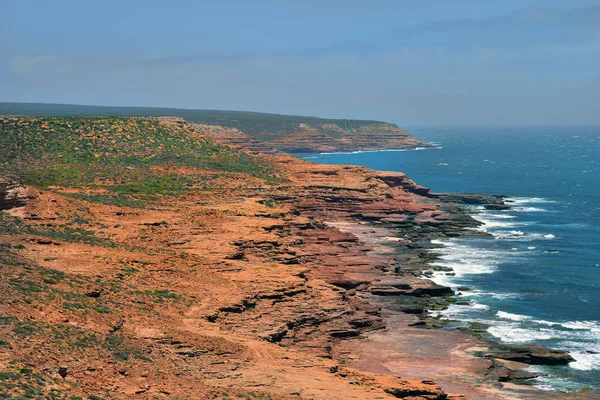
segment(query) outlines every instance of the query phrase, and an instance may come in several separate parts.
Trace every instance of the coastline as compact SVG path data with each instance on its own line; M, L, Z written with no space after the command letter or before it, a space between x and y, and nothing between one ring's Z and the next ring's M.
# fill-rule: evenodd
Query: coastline
M177 196L164 196L145 208L94 202L73 195L82 192L77 188L52 187L38 192L11 182L0 193L5 199L20 199L10 204L3 239L22 261L7 265L2 283L15 301L2 303L3 328L21 329L22 324L36 328L25 331L33 348L11 339L8 347L0 350L16 359L0 366L22 365L55 377L59 364L69 371L69 378L52 383L64 391L105 390L110 397L128 398L135 394L151 398L245 395L257 392L275 398L379 399L384 398L447 399L470 398L594 398L583 393L559 394L506 384L501 388L498 380L521 379L515 359L565 363L567 355L540 348L497 347L466 333L439 330L440 320L426 316L429 310L442 309L456 300L451 289L422 278L436 256L431 253L431 240L485 234L471 229L480 225L457 203L457 197L499 205L501 198L459 194L449 201L410 180L402 173L377 171L362 167L315 164L284 155L262 156L285 172L285 178L270 185L242 174L219 177L219 186L211 190L193 190ZM116 360L83 353L64 355L61 346L38 334L48 327L93 332L111 346L116 335L131 346L127 358L121 352ZM62 215L58 210L85 212L75 223L99 229L94 237L88 229L83 241L48 230L71 224L75 215ZM48 280L49 271L62 278ZM43 344L45 352L35 350Z
M442 147L431 143L424 143L421 145L406 148L390 149L357 150L339 151L326 152L310 153L290 153L293 155L305 160L310 159L314 155L313 159L323 155L333 155L356 154L370 153L387 152L399 152L416 151L431 150L442 149Z
M544 366L530 367L529 371L540 374L539 378L531 379L530 384L545 390L576 392L580 390L597 390L595 372L598 358L593 341L596 323L581 320L572 314L562 318L551 315L541 316L535 312L536 308L528 309L526 304L535 304L522 293L538 293L534 275L525 275L522 286L505 286L494 283L491 277L500 273L508 275L523 272L521 265L529 259L552 256L555 247L565 248L558 243L564 240L563 236L553 228L546 228L530 221L539 219L533 215L543 213L552 216L554 202L541 198L506 198L511 209L499 211L473 206L474 218L485 224L477 229L491 235L490 239L476 237L435 241L444 247L434 251L442 255L435 265L454 268L456 273L449 276L437 271L432 278L437 283L450 286L462 293L463 301L435 314L449 322L446 329L472 331L476 335L504 343L535 343L568 352L574 360L566 367L548 367ZM554 293L547 297L556 298Z
M380 263L387 258L387 267L377 267L383 273L374 275L362 269L342 270L346 278L345 286L350 289L351 295L381 307L388 333L374 332L366 334L368 343L360 357L339 357L350 365L373 372L399 373L411 369L411 362L415 360L415 354L394 361L376 358L370 353L377 346L370 341L373 336L388 343L382 350L393 353L397 351L394 344L409 337L422 336L423 330L415 327L442 328L437 318L428 318L428 312L436 309L440 310L457 301L457 297L446 298L452 292L424 278L423 273L433 267L429 263L436 259L427 252L432 247L422 241L430 242L436 238L488 235L472 229L482 224L471 218L469 211L454 203L461 198L463 204L487 204L491 210L503 204L502 196L490 196L459 194L438 195L432 194L410 181L401 173L388 173L380 171L370 171L392 187L409 187L419 195L428 194L433 202L442 199L450 212L450 216L437 215L431 220L426 216L417 223L407 223L406 218L395 213L405 214L406 209L394 210L389 203L364 207L358 215L352 208L345 211L336 210L338 221L326 223L341 231L352 235L371 248L368 254ZM449 370L453 369L450 354L460 353L469 360L461 373L465 375L459 378L433 374L435 381L450 390L459 389L479 398L505 398L512 398L515 394L540 398L553 398L557 393L539 390L530 386L515 385L509 381L521 382L536 375L522 371L528 364L511 363L510 358L532 364L540 363L561 364L573 360L565 353L550 351L544 347L506 345L458 332L433 330L426 332L430 339L422 345L426 348L435 348L434 343L445 342L444 336L450 336L449 342L461 350L448 350L448 359L444 360ZM420 370L432 372L422 366L439 362L437 357L425 357L416 364ZM411 298L408 305L391 304L383 300ZM331 214L325 211L316 211L321 220L331 218ZM578 393L560 394L577 398L587 398L588 394ZM427 372L406 376L415 379L426 379ZM399 362L409 365L404 369L389 367ZM472 392L474 384L478 386L488 386L485 390ZM344 342L349 349L359 345L350 341ZM461 383L465 376L472 380L470 384ZM319 171L325 175L338 175L330 171ZM467 355L467 351L480 353L475 357ZM425 211L433 211L425 206L424 210L417 211L417 215ZM297 206L302 216L307 210ZM338 199L328 201L338 204L343 201ZM409 234L409 240L398 237ZM409 232L415 227L422 232ZM340 167L348 170L354 167ZM310 211L315 211L313 204Z
M473 329L464 329L462 333L457 331L451 332L462 338L463 343L470 343L470 338L474 338L478 345L474 346L480 362L483 355L488 362L486 370L482 375L481 365L474 375L480 378L484 376L483 381L476 379L475 386L487 385L488 388L475 396L493 396L489 398L512 398L517 395L521 398L590 398L594 396L583 392L560 393L550 390L542 390L529 385L528 380L540 374L525 371L529 366L537 363L546 364L564 364L574 360L565 352L550 350L542 346L530 345L516 346L502 343L489 337L483 338L477 327ZM435 251L435 241L439 239L450 239L459 237L480 236L492 236L479 228L485 223L474 216L475 211L468 209L474 205L478 205L487 210L510 210L510 205L505 204L506 195L484 195L465 193L433 193L411 181L415 189L415 193L426 196L443 205L445 210L455 218L457 224L450 229L433 235L424 235L428 244L424 245L419 234L411 239L412 243L400 250L418 254L418 260L419 267L411 266L406 273L421 279L431 278L429 274L433 263L438 257L430 255L431 251ZM389 303L382 300L404 295L397 290L392 282L392 287L382 289L376 288L378 292L374 295L368 290L364 300L382 307L384 313L388 313L386 325L396 326L395 332L401 332L407 328L412 329L413 325L419 327L434 328L432 335L431 344L436 342L440 336L445 335L448 331L438 329L444 326L439 321L440 316L432 317L428 313L442 310L455 303L460 303L460 292L449 301L445 299L416 305L412 302L402 308L389 309ZM398 226L401 232L405 227L405 219L379 215L363 215L357 219L359 224L367 224L372 229L381 229L379 224L386 225L387 234L386 239L396 244L403 239L398 240ZM430 143L431 146L414 149L394 149L360 150L349 152L313 153L317 159L319 155L338 154L355 154L375 152L387 152L425 150L439 148ZM365 370L382 372L380 367L372 368L372 364L385 364L378 360L373 360L368 344L362 356L370 359ZM368 243L380 249L387 246L389 242L382 246L376 239L374 243L368 236L356 234L351 229L348 233L358 237L362 243ZM411 325L406 323L406 317L400 325L397 320L398 315L404 315L412 319ZM454 273L439 267L433 269L449 275L454 275ZM330 225L345 232L339 225L348 222L335 222ZM451 378L448 388L455 388L456 378ZM407 284L400 279L394 283L401 287ZM398 255L399 249L388 249L391 254ZM312 160L307 154L302 154L301 160ZM398 183L386 178L381 179L387 183L393 182L391 186ZM383 171L370 171L378 174L385 175L390 173ZM391 341L387 350L393 352L393 341ZM468 392L472 384L461 387ZM362 365L351 360L344 361L350 361L349 365ZM418 320L414 320L414 314L422 315ZM331 172L324 172L325 175L338 175ZM431 228L430 222L425 222L426 228ZM389 270L382 269L386 275L391 274ZM520 361L507 360L500 357L512 358ZM523 357L522 352L529 352L528 356ZM473 379L473 370L467 373ZM378 335L377 331L366 336ZM374 281L380 281L382 277L376 277ZM413 357L401 360L405 363ZM403 173L397 173L404 176L401 180L407 178ZM359 284L358 289L366 289ZM419 378L428 378L422 374ZM444 221L441 226L445 225L448 221ZM385 214L386 210L378 210ZM302 209L303 215L307 211ZM398 268L394 270L397 275ZM352 295L355 290L351 288ZM387 369L393 373L393 369ZM364 278L361 274L357 276ZM393 263L399 261L395 259Z

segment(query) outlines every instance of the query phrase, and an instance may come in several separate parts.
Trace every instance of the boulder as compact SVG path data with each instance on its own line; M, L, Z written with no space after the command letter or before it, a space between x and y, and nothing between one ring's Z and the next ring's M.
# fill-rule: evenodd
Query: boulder
M372 295L383 296L398 296L406 294L405 290L402 290L394 287L388 286L379 286L377 287L372 287L370 291Z
M424 296L433 296L431 297L451 295L454 294L453 290L449 287L444 286L432 283L428 286L414 289L413 291L408 294L419 297Z
M491 348L486 354L486 357L491 357L500 358L505 360L516 361L528 364L543 365L565 365L576 360L564 351L550 349L543 346L532 344L512 345L502 344Z
M443 400L448 399L448 395L437 385L433 382L428 380L418 381L400 379L396 378L395 381L384 384L382 388L385 392L397 398L412 399L435 400Z
M511 207L505 204L488 204L483 207L487 210L501 210L499 211L506 210L510 210L511 208Z
M494 359L486 374L489 377L500 382L521 382L541 376L541 374L523 369L526 365L522 364L515 367L514 364L521 364L519 363L498 359Z
M24 206L31 200L37 197L38 193L34 189L21 185L13 180L5 177L0 177L0 210L12 209L12 208Z

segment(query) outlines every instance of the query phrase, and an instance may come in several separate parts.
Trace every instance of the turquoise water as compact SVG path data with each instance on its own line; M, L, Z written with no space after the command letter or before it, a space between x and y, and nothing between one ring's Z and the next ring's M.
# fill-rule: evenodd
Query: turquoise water
M600 127L565 127L561 128L416 129L412 131L416 137L437 144L440 148L417 151L394 151L308 155L302 158L323 163L362 165L381 170L401 171L417 182L437 192L454 191L508 195L513 202L513 211L483 211L475 216L486 224L481 229L493 234L491 238L469 238L440 241L442 257L436 264L453 267L456 277L437 272L433 280L453 287L468 286L474 290L462 292L469 305L454 306L443 312L444 317L464 323L472 321L488 324L487 335L494 339L510 343L536 343L569 351L576 361L565 367L533 367L547 375L535 380L534 384L542 388L576 391L585 388L600 392Z

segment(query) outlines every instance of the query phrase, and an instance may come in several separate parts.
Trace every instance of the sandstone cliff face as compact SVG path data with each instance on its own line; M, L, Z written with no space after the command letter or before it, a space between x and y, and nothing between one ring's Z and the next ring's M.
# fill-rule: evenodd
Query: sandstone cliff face
M16 207L24 206L29 201L37 196L35 190L21 185L14 181L8 178L0 177L0 210L10 209Z
M352 125L342 127L336 124L315 124L311 125L301 124L296 131L286 132L280 139L270 140L265 134L258 137L279 150L291 153L310 152L349 151L411 148L426 145L425 143L416 139L406 131L392 124L382 123L369 123Z
M218 399L231 398L359 400L393 399L434 400L469 398L485 400L525 398L520 392L499 393L498 380L524 379L525 375L510 370L508 361L562 363L570 359L548 349L516 346L491 348L481 340L457 333L419 329L420 325L434 327L433 318L421 320L417 315L448 303L451 290L421 278L430 256L424 243L430 239L455 236L478 223L467 215L445 211L449 206L401 173L374 171L364 167L324 165L302 161L288 155L249 157L205 139L202 132L243 140L245 134L234 129L206 126L197 133L181 119L91 119L43 120L64 133L62 144L93 145L109 155L153 154L154 164L143 163L132 176L129 161L118 171L118 184L64 180L38 193L6 178L0 180L0 204L14 208L35 197L23 207L0 213L0 372L6 393L20 398L34 392L40 398L72 397L128 399ZM28 120L6 127L25 140L16 141L23 156L25 142L35 150L46 124ZM486 355L484 359L466 352L476 348ZM99 156L85 161L101 167ZM257 166L273 166L269 175ZM55 149L43 148L47 160ZM142 187L139 180L154 183ZM553 398L535 393L535 398Z
M230 143L254 152L269 154L273 154L279 151L291 153L337 152L412 148L420 146L428 146L427 143L417 140L408 132L392 124L380 122L358 121L350 121L345 123L321 123L317 122L288 124L278 128L264 127L269 130L255 131L251 130L245 131L231 127L197 124L196 127L201 131L223 142Z
M76 115L117 116L147 116L152 117L173 116L182 118L189 123L198 124L199 131L218 138L227 138L229 142L239 144L251 151L272 154L273 149L289 153L316 152L340 152L366 150L403 149L429 145L416 139L408 132L391 123L369 120L330 119L306 116L286 115L239 111L170 109L135 107L110 107L40 104L0 103L0 114L9 115L55 115L72 116Z
M242 148L251 153L270 154L274 155L283 153L271 146L270 144L261 142L255 139L251 136L235 128L230 128L219 126L200 124L192 124L198 131L210 136L217 141L234 147Z

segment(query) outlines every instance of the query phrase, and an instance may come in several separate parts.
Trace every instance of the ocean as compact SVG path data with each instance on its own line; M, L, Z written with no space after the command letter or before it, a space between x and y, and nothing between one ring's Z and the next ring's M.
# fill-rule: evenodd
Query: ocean
M405 151L389 151L302 155L304 159L321 163L361 165L380 170L402 171L418 183L437 192L464 192L507 195L513 209L508 211L488 211L478 208L475 217L485 224L481 228L492 235L486 238L472 237L436 241L441 247L435 251L442 254L436 264L453 268L456 274L452 276L437 271L433 281L459 289L467 305L455 305L442 312L442 316L450 321L447 330L477 322L487 327L485 335L494 340L509 343L535 343L569 352L576 360L567 366L543 367L529 367L545 375L532 381L532 385L544 389L566 391L592 390L600 392L600 127L527 127L523 128L418 128L411 131L415 137L435 144L436 148Z

